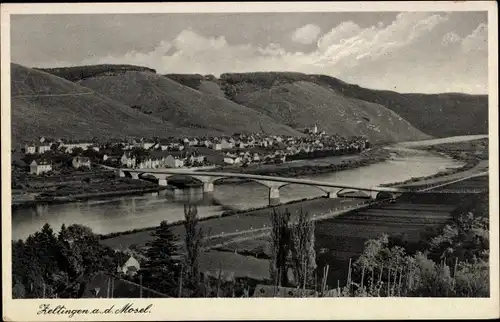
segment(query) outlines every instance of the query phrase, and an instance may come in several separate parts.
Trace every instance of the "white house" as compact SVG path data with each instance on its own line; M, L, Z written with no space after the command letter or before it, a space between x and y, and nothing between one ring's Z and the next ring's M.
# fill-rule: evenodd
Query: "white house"
M47 172L52 171L52 165L48 162L44 160L37 161L35 160L34 159L30 165L30 173L38 175Z
M51 150L51 145L50 143L46 143L44 144L40 144L42 145L38 146L38 153L41 154L42 154L46 152Z
M206 147L209 148L211 148L213 145L212 141L208 140L204 140L202 144Z
M26 144L24 150L25 148L25 154L35 154L36 152L36 145L32 144Z
M64 149L66 153L70 153L76 148L80 148L83 150L87 150L89 147L94 145L93 143L89 142L81 141L83 142L77 141L61 141L59 147Z
M217 142L218 143L213 143L212 145L212 149L218 151L222 150L222 144Z
M176 157L171 156L173 155L168 155L166 158L165 162L167 167L172 168L179 168L184 166L184 161Z
M89 158L87 157L82 157L78 156L73 158L72 163L73 167L77 169L82 168L86 168L90 169L91 167L91 162Z
M136 274L140 269L140 264L137 259L136 259L132 256L130 256L128 260L122 265L121 266L119 265L117 269L118 272L121 273L132 276Z
M143 140L145 141L141 142L140 147L142 147L142 148L147 150L153 147L156 143L155 141L151 140Z
M224 157L224 163L228 164L232 164L230 165L234 164L234 159L231 157Z
M195 146L199 144L199 141L195 138L191 138L193 139L189 140L189 145L191 146Z
M225 158L224 156L224 163L233 165L240 164L242 163L242 159L239 157L230 157L226 156Z
M221 149L232 149L234 147L234 143L224 139L222 139L221 142Z
M128 168L134 168L136 165L136 160L135 156L132 156L128 153L124 153L121 158L120 161L122 165L127 167Z

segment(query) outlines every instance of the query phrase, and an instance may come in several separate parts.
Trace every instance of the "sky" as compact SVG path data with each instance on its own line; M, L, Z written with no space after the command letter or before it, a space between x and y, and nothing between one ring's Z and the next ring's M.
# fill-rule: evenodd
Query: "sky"
M322 12L318 13L253 13L215 14L211 13L139 14L77 14L11 15L11 61L29 67L57 67L96 64L132 64L153 68L159 73L190 73L218 75L231 72L288 71L328 75L368 88L424 93L457 92L486 95L488 79L487 12Z

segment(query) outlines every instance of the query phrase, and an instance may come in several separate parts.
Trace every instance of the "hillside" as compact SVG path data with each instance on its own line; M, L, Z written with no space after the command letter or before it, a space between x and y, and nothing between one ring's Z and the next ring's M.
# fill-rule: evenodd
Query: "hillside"
M483 134L488 133L488 97L484 95L444 94L405 94L389 91L374 90L347 83L333 77L322 75L309 75L300 73L282 72L257 72L253 73L232 73L222 74L219 80L211 76L172 74L166 76L184 85L197 89L202 90L202 84L211 83L210 87L213 92L216 84L228 99L244 104L248 102L249 95L256 92L278 88L298 82L310 82L334 91L338 96L378 104L390 109L422 132L437 137L442 137L471 134ZM260 108L264 108L262 97L259 101ZM253 95L261 97L263 93ZM255 108L255 104L251 105Z
M381 105L346 97L338 93L327 86L320 84L311 76L298 73L248 73L244 74L223 74L220 79L214 80L211 76L205 77L198 75L164 75L188 86L202 90L207 88L214 92L218 91L225 94L229 99L268 115L278 122L296 128L311 127L315 124L329 133L336 133L349 136L354 135L366 135L374 142L387 142L423 139L429 137L416 129L394 112Z
M15 64L11 64L11 90L12 96L11 113L12 141L13 145L35 139L41 136L61 137L78 139L95 137L100 138L122 138L126 136L166 136L178 133L186 135L201 132L195 129L178 128L168 121L163 121L136 111L129 107L69 81L44 72L28 68Z
M80 66L69 67L49 68L34 68L35 70L39 70L68 80L74 82L84 79L97 76L104 75L117 75L122 74L128 71L132 71L149 72L156 73L155 69L150 69L150 68L132 65L108 65L100 64L102 65Z
M337 133L348 136L357 135L365 135L375 142L383 142L404 141L427 138L429 137L416 129L394 112L380 105L364 101L347 98L319 85L304 81L300 81L290 84L281 85L245 94L236 95L235 100L245 105L273 116L274 119L290 126L299 128L306 126L313 126L315 122L321 130L325 130L329 133Z
M488 95L470 95L458 93L427 94L399 93L391 91L372 90L346 83L332 77L321 75L315 75L318 81L340 92L346 96L383 105L391 109L420 130L435 137L442 137L488 133Z
M301 135L301 133L276 121L260 112L218 96L202 92L183 85L168 78L149 72L140 72L128 71L124 74L116 75L96 76L79 81L79 84L92 89L108 97L134 107L142 112L173 123L178 126L190 127L227 133L231 134L235 132L258 132L262 130L268 134Z

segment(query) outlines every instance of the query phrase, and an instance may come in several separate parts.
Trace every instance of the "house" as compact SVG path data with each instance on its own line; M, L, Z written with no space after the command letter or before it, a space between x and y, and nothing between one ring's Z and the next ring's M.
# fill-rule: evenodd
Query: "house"
M88 157L84 157L76 156L78 157L74 157L72 161L72 166L76 169L82 168L86 168L90 169L91 167L91 162L89 158Z
M203 163L205 159L205 156L201 155L193 155L193 154L189 156L186 161L187 161L188 164Z
M92 142L84 141L61 140L59 140L59 141L59 148L62 148L66 153L70 153L76 148L80 148L83 150L87 150L89 147L94 145Z
M199 144L199 141L195 138L191 138L193 139L189 140L188 144L190 145L188 146L195 146Z
M239 156L234 157L230 157L226 156L225 158L224 156L224 162L227 164L232 164L236 165L237 164L241 164L242 162L242 158L238 157Z
M144 149L147 150L153 147L156 143L154 140L150 139L146 139L141 142L140 142L139 146Z
M245 149L247 146L247 144L245 142L241 141L239 141L236 145L237 147L241 149Z
M184 162L183 160L178 158L171 155L168 155L165 162L167 167L172 168L179 168L184 166Z
M132 256L130 256L126 261L126 262L120 265L118 265L117 270L120 273L131 276L135 275L140 268L140 264L138 260Z
M122 156L120 160L120 163L128 168L135 168L136 166L136 158L129 153L127 153L125 152Z
M234 143L227 140L226 139L222 139L220 143L221 145L221 149L232 149L234 147Z
M45 143L43 143L38 146L38 153L41 154L45 153L46 152L51 150L51 144L47 142Z
M222 143L216 142L218 143L213 143L212 145L212 149L218 151L222 150Z
M52 164L45 160L39 160L38 162L35 160L33 160L30 165L30 174L40 175L40 174L52 171Z
M202 142L202 146L204 146L208 148L211 148L213 146L213 142L207 139Z
M158 143L159 147L160 150L165 151L171 149L172 149L174 142L173 144L172 140L166 139L160 139Z
M224 163L226 164L230 164L230 165L234 164L234 159L231 157L224 157Z
M25 152L25 154L35 154L37 149L36 150L36 145L32 144L26 144L24 148Z

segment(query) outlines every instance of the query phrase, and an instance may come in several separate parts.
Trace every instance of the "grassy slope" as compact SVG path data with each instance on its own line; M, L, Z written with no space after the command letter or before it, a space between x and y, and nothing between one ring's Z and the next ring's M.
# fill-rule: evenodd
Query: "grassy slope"
M473 134L488 134L488 95L469 95L456 93L436 94L403 94L391 91L372 90L346 83L332 77L321 75L315 76L318 81L328 85L332 88L346 96L363 100L383 105L393 110L417 128L426 133L436 137L442 137Z
M252 93L276 88L302 81L311 82L333 90L338 95L381 105L390 109L421 131L427 134L438 137L472 134L484 134L488 132L488 99L486 95L444 94L405 94L389 91L374 90L347 83L333 77L322 75L308 75L299 73L277 72L257 72L255 73L241 73L223 74L220 79L215 80L221 89L225 91L226 97L238 101L237 97L244 97ZM165 75L187 86L202 90L201 83L209 81L214 82L213 77L197 75ZM260 108L264 107L260 101ZM274 101L279 99L274 97ZM282 104L286 105L286 100Z
M174 133L190 133L190 129L179 129L169 122L165 122L153 117L138 113L127 106L64 79L39 71L12 64L11 68L12 82L11 88L12 96L11 120L12 128L12 145L37 138L42 135L54 137L77 138L86 138L95 137L102 138L132 136L170 135Z
M236 101L272 116L277 121L296 127L313 126L316 122L319 128L331 133L338 133L342 135L366 135L374 142L385 142L415 140L429 138L424 134L416 129L394 112L380 105L344 97L325 87L307 81L300 81L290 84L284 84L246 94L235 96Z
M128 72L122 75L102 76L84 79L80 82L83 86L91 88L111 98L130 106L137 105L150 112L155 116L164 120L168 120L180 126L190 126L223 132L230 134L234 132L257 132L261 130L261 124L263 130L268 133L295 135L300 135L298 132L284 125L276 123L273 119L256 111L223 98L203 93L176 82L168 78L153 73L143 72Z

